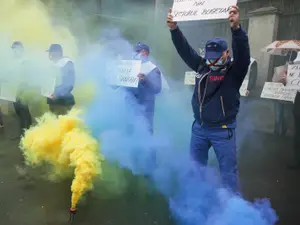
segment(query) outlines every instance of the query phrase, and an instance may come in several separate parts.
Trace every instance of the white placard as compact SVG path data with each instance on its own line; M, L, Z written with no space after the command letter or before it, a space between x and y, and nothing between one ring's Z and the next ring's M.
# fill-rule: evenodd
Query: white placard
M112 85L118 86L133 87L138 87L139 78L138 77L139 72L140 74L141 68L141 61L139 60L121 60L116 62L115 66L116 65L114 69L110 70L112 74L110 74L109 79L109 83Z
M288 65L287 80L287 84L285 85L290 86L295 86L300 88L300 65L298 64L294 64L296 65Z
M173 5L173 16L174 21L181 21L202 20L223 19L228 18L229 12L229 8L232 6L237 4L237 0L174 0Z
M280 100L280 97L281 95L279 91L284 85L281 83L269 82L265 82L261 95L261 98L274 99Z
M244 80L241 86L239 91L241 96L246 96L247 89L248 87L248 83L249 81L248 80Z
M41 95L49 98L54 92L56 85L57 81L56 76L48 76L44 78L45 80L45 82L42 82L40 85L41 91Z
M287 87L282 87L279 91L281 94L280 100L292 102L294 102L298 89L297 87L285 86Z
M10 82L2 81L1 80L0 87L0 99L8 101L15 102L16 100L17 91L16 88L12 88L15 86L12 86Z
M294 102L295 97L298 89L297 87L288 86L284 86L282 83L266 82L264 85L263 90L261 94L261 98L271 99L287 101Z
M185 71L185 75L184 84L187 85L195 85L195 77L197 73L193 71L187 71L186 73Z

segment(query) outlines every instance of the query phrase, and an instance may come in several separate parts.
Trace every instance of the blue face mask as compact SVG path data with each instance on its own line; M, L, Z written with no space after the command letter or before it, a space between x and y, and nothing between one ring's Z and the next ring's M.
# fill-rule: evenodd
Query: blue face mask
M212 71L216 71L223 67L225 64L227 62L221 59L220 60L216 59L208 59L207 58L206 63Z
M142 54L140 53L136 53L133 55L133 59L138 60L142 60Z

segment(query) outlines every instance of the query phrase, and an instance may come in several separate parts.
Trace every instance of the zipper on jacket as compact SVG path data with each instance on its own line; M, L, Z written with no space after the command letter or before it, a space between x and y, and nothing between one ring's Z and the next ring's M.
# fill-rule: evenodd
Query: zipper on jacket
M226 116L225 111L223 99L223 96L220 96L220 100L223 114L224 118Z
M200 113L200 117L202 120L202 108L203 104L207 89L208 81L208 79L206 79L205 87L202 99L202 102L201 99L201 83L203 79L207 76L208 76L208 74L212 71L208 71L210 72L205 73L201 78L198 84L198 98L200 106L199 109Z

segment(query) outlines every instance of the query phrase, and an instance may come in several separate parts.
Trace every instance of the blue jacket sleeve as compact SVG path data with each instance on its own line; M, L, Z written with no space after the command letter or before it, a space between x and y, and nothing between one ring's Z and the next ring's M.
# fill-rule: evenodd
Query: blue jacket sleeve
M140 81L139 85L142 87L147 87L151 92L155 94L159 94L161 92L162 86L161 72L160 71L158 68L154 68L147 76L146 74L145 80L141 81Z
M54 95L57 98L71 95L71 93L74 87L75 79L75 72L74 65L72 62L68 62L62 70L62 81L61 85L60 85L55 88Z
M171 35L173 43L178 53L185 63L193 70L197 72L200 65L203 65L204 61L202 57L197 54L196 52L189 44L179 28L180 27L175 28L177 29L171 30Z
M240 28L235 30L232 29L232 41L233 59L232 70L234 70L234 80L237 81L239 87L242 83L247 73L249 65L250 65L250 50L248 36L245 30L240 26Z

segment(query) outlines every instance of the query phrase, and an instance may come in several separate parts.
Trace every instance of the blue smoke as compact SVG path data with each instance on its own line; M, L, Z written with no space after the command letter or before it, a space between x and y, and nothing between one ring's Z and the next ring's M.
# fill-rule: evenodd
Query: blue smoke
M94 136L100 139L102 152L108 161L118 163L119 167L131 170L134 175L146 175L160 192L169 200L169 206L173 217L177 219L178 224L187 225L273 225L277 220L275 213L271 208L268 200L261 200L252 204L222 188L215 170L198 166L189 158L189 143L192 120L192 113L190 103L192 92L177 84L169 86L174 88L157 96L155 116L155 132L153 136L148 133L144 119L137 112L137 107L127 94L125 89L121 88L114 89L106 85L107 74L106 69L108 64L117 54L126 55L131 55L131 44L118 35L106 39L108 41L102 51L88 55L81 60L80 67L85 68L85 72L97 83L97 96L85 115L85 121L92 130Z

